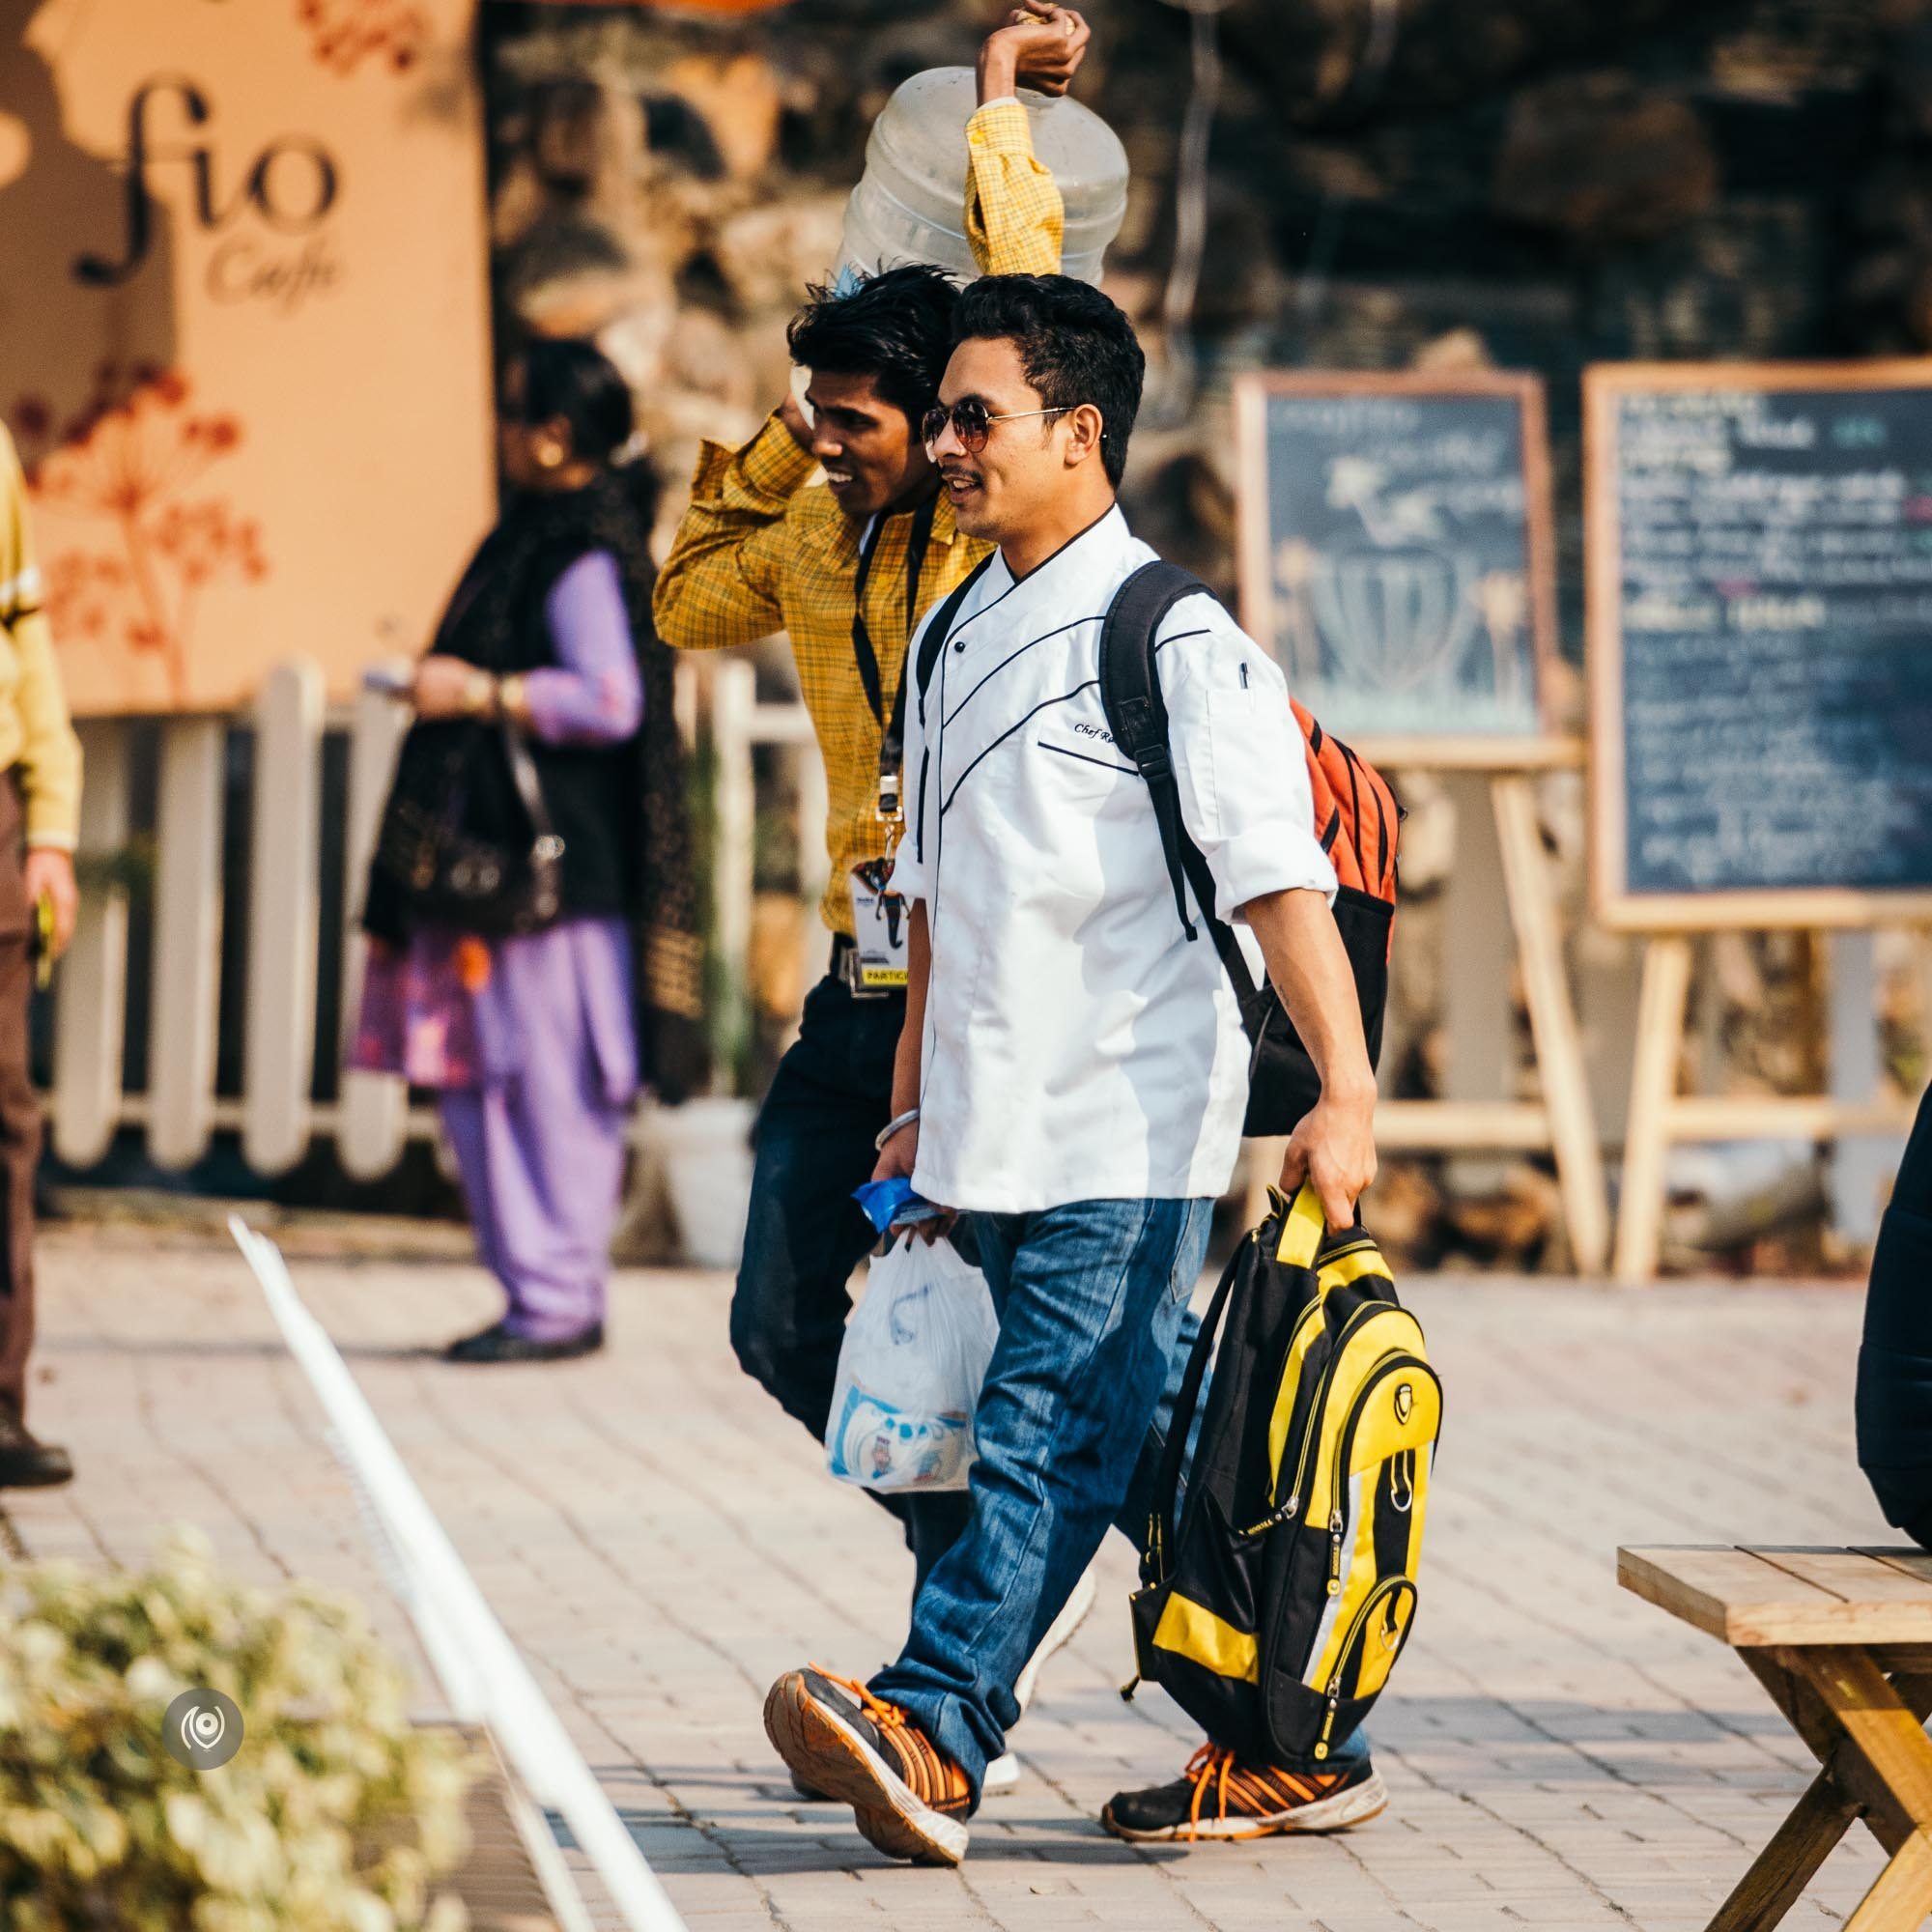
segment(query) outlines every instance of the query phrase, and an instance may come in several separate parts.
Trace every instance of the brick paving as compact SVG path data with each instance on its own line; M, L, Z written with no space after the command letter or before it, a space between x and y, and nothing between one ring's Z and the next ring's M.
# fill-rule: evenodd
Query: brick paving
M809 1657L860 1675L890 1655L902 1629L910 1564L883 1511L828 1480L810 1443L737 1373L725 1341L722 1278L639 1271L618 1278L610 1353L559 1369L458 1371L434 1359L435 1345L495 1312L487 1280L450 1260L299 1259L295 1276L695 1932L1108 1926L1111 1931L1639 1927L1696 1932L1804 1786L1808 1762L1754 1683L1724 1650L1614 1587L1619 1541L1891 1542L1853 1464L1850 1415L1860 1297L1842 1288L1675 1288L1634 1294L1447 1276L1405 1283L1446 1381L1447 1412L1415 1637L1378 1716L1375 1754L1394 1796L1387 1815L1349 1837L1192 1849L1122 1847L1093 1823L1111 1790L1174 1775L1195 1740L1185 1718L1157 1692L1122 1705L1131 1556L1118 1538L1103 1555L1101 1606L1052 1668L1016 1742L1028 1776L975 1821L973 1855L957 1874L893 1867L866 1847L836 1809L796 1801L761 1734L760 1699L775 1673ZM45 1240L37 1424L74 1448L82 1475L70 1492L7 1499L12 1525L31 1554L139 1560L163 1525L193 1520L249 1576L304 1576L356 1591L404 1641L300 1374L288 1362L240 1257L216 1241L63 1229ZM1838 1924L1879 1866L1876 1848L1855 1833L1787 1924Z

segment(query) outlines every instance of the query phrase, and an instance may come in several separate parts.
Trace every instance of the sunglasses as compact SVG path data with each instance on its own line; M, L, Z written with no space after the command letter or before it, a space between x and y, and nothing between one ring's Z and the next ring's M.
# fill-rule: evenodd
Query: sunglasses
M990 414L982 402L975 398L968 398L951 407L936 406L926 412L921 425L922 440L930 454L950 424L959 443L970 454L979 454L984 447L994 425L1008 421L1064 413L1075 406L1061 406L1034 411Z

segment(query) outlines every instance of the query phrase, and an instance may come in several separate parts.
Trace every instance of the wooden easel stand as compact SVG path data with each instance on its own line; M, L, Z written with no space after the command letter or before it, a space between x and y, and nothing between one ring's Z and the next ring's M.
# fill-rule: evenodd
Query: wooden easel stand
M1513 769L1490 771L1490 792L1517 955L1520 967L1542 1093L1541 1100L1389 1100L1378 1106L1376 1141L1384 1151L1478 1151L1497 1150L1554 1152L1566 1232L1575 1266L1583 1275L1601 1274L1609 1261L1610 1216L1601 1144L1589 1090L1582 1043L1563 955L1560 915L1527 767L1574 762L1579 747L1530 746ZM1274 1143L1257 1161L1250 1204L1259 1219L1266 1184L1276 1179L1280 1143ZM1369 745L1364 753L1386 768L1401 765L1400 748Z
M1842 1136L1905 1134L1911 1127L1912 1109L1895 1101L1849 1102L1827 1096L1708 1096L1677 1094L1676 1085L1693 961L1692 936L1674 932L1649 938L1645 947L1612 1275L1622 1285L1642 1286L1655 1279L1665 1206L1664 1166L1673 1143L1765 1139L1827 1140Z

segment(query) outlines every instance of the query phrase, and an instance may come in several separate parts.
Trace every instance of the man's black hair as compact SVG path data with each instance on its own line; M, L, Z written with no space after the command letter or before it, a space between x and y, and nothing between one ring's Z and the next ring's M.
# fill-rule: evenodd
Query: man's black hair
M524 374L518 412L525 422L537 425L560 418L568 425L573 456L600 465L606 463L635 433L635 414L632 391L618 369L599 348L584 339L535 337L528 339L514 358Z
M1123 474L1128 444L1141 399L1146 360L1129 319L1109 298L1088 283L1067 276L1009 274L984 277L969 285L959 297L954 315L954 340L1009 339L1015 343L1027 382L1038 392L1044 408L1068 409L1091 402L1103 416L1101 458L1108 480L1118 490Z
M941 268L914 264L887 270L842 295L818 287L789 324L787 339L794 361L816 373L870 377L880 397L905 414L916 429L923 414L934 403L952 342L952 319L959 292Z

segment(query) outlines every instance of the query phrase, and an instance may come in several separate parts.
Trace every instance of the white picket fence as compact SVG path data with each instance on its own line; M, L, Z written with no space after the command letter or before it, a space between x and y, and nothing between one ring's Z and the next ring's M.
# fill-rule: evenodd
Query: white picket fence
M246 1165L265 1177L287 1172L326 1134L351 1176L375 1179L393 1168L410 1139L434 1133L433 1114L412 1108L400 1079L345 1072L335 1103L314 1100L323 870L323 753L330 724L347 728L349 758L342 865L345 908L342 1005L345 1032L357 1009L363 947L354 915L407 714L390 700L367 693L345 718L329 719L318 668L296 660L270 675L250 715L255 735L241 1096L216 1096L216 1047L221 1000L225 742L232 720L205 717L170 720L161 726L146 1092L124 1091L129 925L125 889L91 891L56 985L51 1109L52 1145L63 1161L83 1170L100 1159L123 1125L140 1125L156 1164L181 1170L202 1158L215 1130L238 1130ZM708 729L716 769L715 925L735 1009L746 1002L753 894L755 748L775 744L796 758L803 891L814 900L824 882L824 773L803 706L758 703L750 664L680 665L676 705L688 743ZM97 720L81 726L87 768L80 840L83 853L113 855L128 846L130 828L128 725Z
M203 1158L216 1130L238 1133L247 1166L266 1178L290 1170L325 1136L351 1177L374 1180L393 1168L411 1140L435 1137L434 1110L412 1106L401 1080L345 1072L333 1101L316 1101L317 1014L326 839L322 819L324 740L330 729L346 732L349 756L341 844L341 1011L346 1031L358 1006L362 947L355 919L371 844L406 718L390 700L367 694L346 714L327 716L316 667L295 661L270 676L248 720L173 719L160 726L145 1092L125 1092L129 912L122 890L86 892L80 927L56 980L51 1104L52 1146L66 1163L82 1171L99 1161L122 1127L140 1127L156 1165L182 1170ZM799 703L759 703L752 666L730 659L680 663L675 701L684 737L712 751L714 937L725 970L725 1037L739 1037L748 1015L753 897L756 753L772 746L792 762L802 895L814 906L825 885L825 776L808 716ZM1504 1097L1515 1063L1498 988L1509 981L1509 923L1496 882L1459 842L1455 941L1444 959L1447 1028L1483 1077L1463 1099ZM226 738L235 722L252 722L255 738L240 1094L216 1094L221 1006ZM1609 956L1580 964L1597 1117L1607 1147L1620 1143L1636 980L1629 946L1613 946ZM1879 1092L1872 934L1833 934L1830 1043L1834 1095L1868 1099ZM131 828L128 725L101 720L81 726L87 761L81 838L86 853L123 851ZM1853 1238L1868 1238L1898 1143L1892 1137L1841 1144L1833 1166L1838 1224ZM1386 1149L1443 1145L1388 1107L1379 1134ZM822 969L826 936L814 916L800 921L804 985ZM633 1132L648 1143L652 1123L641 1110Z

